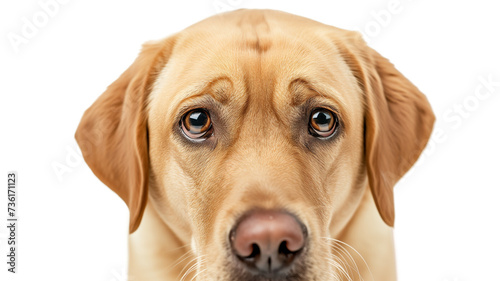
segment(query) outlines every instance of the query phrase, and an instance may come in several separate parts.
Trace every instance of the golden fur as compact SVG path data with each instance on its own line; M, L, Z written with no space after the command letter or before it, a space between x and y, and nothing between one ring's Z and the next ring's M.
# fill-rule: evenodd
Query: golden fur
M433 126L434 116L425 96L393 67L388 61L366 45L358 33L335 28L304 18L271 10L240 10L209 18L163 40L146 43L137 59L86 112L75 135L86 161L94 173L126 202L130 210L129 268L130 280L254 280L234 268L228 244L228 233L240 215L254 208L284 209L296 215L308 229L307 255L301 271L286 280L350 280L371 280L390 281L396 279L392 233L394 221L393 186L414 163L427 142ZM213 120L214 136L202 144L189 143L179 132L179 121L183 113L192 108L207 108ZM334 141L317 140L307 132L308 110L315 106L327 106L337 110L342 123L341 131Z

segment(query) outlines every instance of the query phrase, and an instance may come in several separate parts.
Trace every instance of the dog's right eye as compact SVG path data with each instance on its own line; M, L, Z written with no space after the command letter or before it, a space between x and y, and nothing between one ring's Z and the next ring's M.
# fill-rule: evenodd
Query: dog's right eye
M191 140L198 141L202 141L206 139L211 135L213 130L212 125L211 119L209 114L207 110L201 109L194 109L184 114L180 121L180 126L185 136Z

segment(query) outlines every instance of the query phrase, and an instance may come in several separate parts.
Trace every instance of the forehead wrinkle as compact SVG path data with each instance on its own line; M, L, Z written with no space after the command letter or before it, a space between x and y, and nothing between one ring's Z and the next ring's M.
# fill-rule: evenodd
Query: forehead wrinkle
M179 99L179 101L174 103L172 112L175 120L179 118L181 113L192 105L197 103L195 101L201 102L205 100L205 104L210 103L217 102L223 105L227 104L229 100L228 88L232 87L232 82L227 76L221 76L210 80L207 82L203 82L193 85L184 91L185 93ZM212 100L206 100L203 98L208 98ZM224 84L228 84L225 88Z
M273 105L276 78L275 69L269 67L266 63L266 54L245 52L242 62L243 70L243 81L244 89L250 108L248 109L256 109L260 111L264 110L266 113L275 111Z
M291 95L291 99L290 106L297 108L311 101L317 100L320 103L325 101L336 109L337 113L347 127L349 126L349 122L348 109L349 107L344 99L342 94L336 89L334 87L330 87L317 82L312 82L302 78L298 78L291 81L288 86L288 90Z
M311 82L306 80L302 78L298 78L291 81L288 87L289 91L292 95L292 106L299 106L305 103L309 100L313 98L320 97L324 99L328 100L334 104L340 110L346 107L345 102L342 100L341 95L336 89L332 88L325 89L317 83ZM297 85L300 87L295 87Z
M179 104L186 102L186 100L192 99L207 95L211 97L216 101L222 104L226 104L229 99L228 88L232 88L233 84L230 78L226 76L221 76L213 79L207 82L202 82L194 85L188 88L182 98ZM223 85L228 84L230 85Z

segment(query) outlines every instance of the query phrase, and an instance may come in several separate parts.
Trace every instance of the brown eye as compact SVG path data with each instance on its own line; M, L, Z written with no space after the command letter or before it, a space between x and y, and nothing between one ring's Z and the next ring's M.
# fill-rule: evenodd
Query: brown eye
M180 122L180 125L183 132L189 139L197 141L201 141L206 139L211 136L212 130L212 123L209 115L207 111L203 109L196 109L188 112L183 116Z
M337 125L338 120L336 114L331 111L327 109L321 108L316 108L311 114L309 122L309 130L310 134L314 136L323 138L331 136L335 132Z

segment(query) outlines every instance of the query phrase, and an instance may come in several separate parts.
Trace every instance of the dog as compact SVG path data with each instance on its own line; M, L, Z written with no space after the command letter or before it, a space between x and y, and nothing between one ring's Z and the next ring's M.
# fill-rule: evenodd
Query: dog
M86 162L96 176L122 198L130 209L129 248L129 279L142 281L169 280L237 281L396 280L395 258L392 231L395 217L393 187L416 161L429 139L435 119L427 98L387 60L365 43L359 33L328 26L306 18L271 10L239 10L211 17L163 40L147 42L135 61L95 102L84 114L75 135Z

